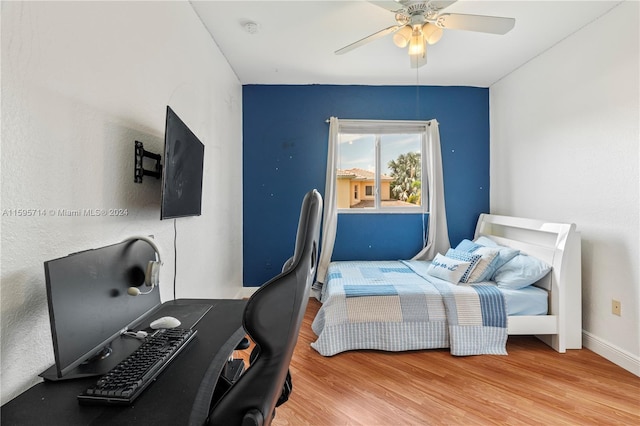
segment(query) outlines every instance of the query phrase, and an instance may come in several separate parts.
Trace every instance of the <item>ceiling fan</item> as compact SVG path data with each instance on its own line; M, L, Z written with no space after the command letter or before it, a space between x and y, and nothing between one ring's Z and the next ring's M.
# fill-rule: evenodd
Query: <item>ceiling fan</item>
M515 26L515 18L449 13L439 13L444 9L457 1L433 0L416 1L412 0L389 0L385 1L369 1L394 13L397 24L384 29L346 46L336 51L335 54L343 54L374 40L392 33L394 42L400 48L408 47L411 67L417 68L426 64L426 45L435 43L441 39L444 29L464 30L503 35L510 31Z

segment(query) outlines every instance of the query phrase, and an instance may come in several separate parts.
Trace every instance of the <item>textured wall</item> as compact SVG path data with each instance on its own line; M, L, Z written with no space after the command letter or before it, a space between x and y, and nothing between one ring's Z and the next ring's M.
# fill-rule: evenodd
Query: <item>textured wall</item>
M329 125L324 121L331 116L348 119L413 120L438 119L441 139L445 194L450 238L454 245L464 238L472 238L478 214L489 210L489 128L488 89L471 87L393 86L339 86L327 85L289 86L247 85L243 89L244 246L244 286L257 286L274 274L291 254L300 200L305 192L314 187L324 194ZM419 251L422 244L423 227L419 216L411 214L393 215L350 214L350 218L339 217L338 232L334 254L342 259L394 259L410 257Z
M585 344L595 341L607 352L619 354L619 362L640 374L640 257L639 116L639 2L628 1L566 39L491 87L491 212L566 222L574 222L582 233L583 327L588 338ZM614 316L611 312L611 299L622 301L622 316Z
M1 317L2 363L2 404L38 379L36 375L54 363L42 262L82 250L108 245L137 234L154 235L162 251L165 264L161 272L161 299L173 298L173 277L177 270L177 297L235 297L241 292L241 208L241 86L188 2L2 2L2 214ZM160 221L160 182L147 177L142 185L133 183L133 142L140 139L147 150L162 153L166 105L170 105L205 144L205 163L203 213L201 217ZM121 209L122 216L87 216L84 209ZM174 260L174 231L177 243L177 266Z

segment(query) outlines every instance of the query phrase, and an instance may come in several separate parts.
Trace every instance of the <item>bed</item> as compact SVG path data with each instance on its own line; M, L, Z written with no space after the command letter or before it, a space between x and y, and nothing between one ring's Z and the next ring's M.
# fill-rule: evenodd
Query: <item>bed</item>
M348 350L369 349L392 351L443 348L450 348L453 355L506 354L507 335L534 335L557 351L563 353L568 349L582 348L581 299L581 242L575 224L552 223L531 219L485 214L480 214L472 241L464 240L469 244L489 242L497 247L522 254L518 258L538 260L548 266L548 272L533 284L513 291L486 279L471 284L455 285L440 276L431 275L444 257L437 256L432 262L411 260L402 261L332 262L319 297L322 305L311 327L319 338L310 345L323 356L331 356Z

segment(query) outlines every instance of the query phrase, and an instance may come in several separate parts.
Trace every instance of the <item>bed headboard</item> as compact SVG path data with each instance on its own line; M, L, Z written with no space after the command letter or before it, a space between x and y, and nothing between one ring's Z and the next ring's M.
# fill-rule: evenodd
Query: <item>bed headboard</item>
M551 272L544 278L534 284L549 290L549 314L558 316L558 328L565 331L567 347L581 347L582 336L581 321L581 247L580 234L573 223L553 223L532 219L486 214L481 214L478 220L474 238L484 235L494 240L499 244L518 249L524 253L539 258L552 266Z

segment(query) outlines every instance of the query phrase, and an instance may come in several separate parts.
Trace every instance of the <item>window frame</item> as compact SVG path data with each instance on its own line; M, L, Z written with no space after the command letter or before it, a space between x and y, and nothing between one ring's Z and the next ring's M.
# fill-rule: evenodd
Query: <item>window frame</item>
M375 136L375 165L373 193L375 201L374 207L360 208L337 208L337 214L424 214L429 212L429 194L427 182L427 164L429 164L429 153L427 149L427 134L430 121L377 120L340 120L339 138L344 134L369 134ZM421 159L421 185L420 192L421 206L382 207L380 197L381 173L380 136L384 134L404 134L420 134Z

